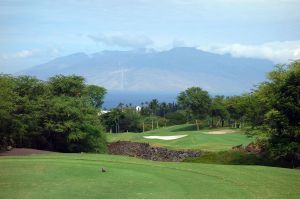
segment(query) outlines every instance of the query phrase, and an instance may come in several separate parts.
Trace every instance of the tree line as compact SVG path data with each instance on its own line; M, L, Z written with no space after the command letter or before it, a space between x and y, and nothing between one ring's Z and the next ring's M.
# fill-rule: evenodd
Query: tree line
M106 90L101 87L93 85L86 85L83 77L77 76L64 76L60 75L52 77L47 81L42 81L30 76L23 76L15 77L7 75L0 75L0 85L1 89L0 96L0 146L3 147L7 146L28 147L66 152L71 152L90 151L99 152L105 150L106 141L103 127L99 119L98 112L99 108L101 108Z

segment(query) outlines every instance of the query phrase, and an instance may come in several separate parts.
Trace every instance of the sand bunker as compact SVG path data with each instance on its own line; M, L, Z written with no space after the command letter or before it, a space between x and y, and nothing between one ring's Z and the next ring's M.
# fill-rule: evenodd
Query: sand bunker
M226 134L235 133L235 131L233 130L219 130L215 131L203 132L206 134L216 134L214 135L222 134Z
M168 140L173 140L181 138L186 136L188 135L176 135L172 136L143 136L144 138L149 139L153 139Z

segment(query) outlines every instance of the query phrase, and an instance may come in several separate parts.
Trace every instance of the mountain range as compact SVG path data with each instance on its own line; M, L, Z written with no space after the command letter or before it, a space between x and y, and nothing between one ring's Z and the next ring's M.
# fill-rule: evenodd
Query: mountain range
M189 47L179 47L164 51L148 51L144 50L128 51L104 51L92 54L77 53L57 58L46 63L38 65L18 73L18 75L32 75L42 79L46 79L51 76L59 74L67 75L74 74L84 76L89 84L96 84L104 87L112 93L117 93L108 96L118 96L117 92L124 93L121 95L130 95L130 93L142 93L146 94L153 93L176 93L192 86L198 86L208 91L212 94L221 94L226 95L239 94L250 90L256 84L265 80L266 73L273 69L274 63L268 60L251 58L237 58L227 54L221 55L208 52ZM135 95L134 100L137 100Z

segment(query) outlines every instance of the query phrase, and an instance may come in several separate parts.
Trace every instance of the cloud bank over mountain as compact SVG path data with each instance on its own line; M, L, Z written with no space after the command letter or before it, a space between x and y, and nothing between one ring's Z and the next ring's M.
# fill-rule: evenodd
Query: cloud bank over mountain
M291 60L296 60L300 59L300 39L295 41L273 42L264 43L259 45L246 45L235 43L237 44L231 44L215 47L206 48L205 50L216 53L223 54L228 53L235 57L261 58L266 59L272 60L275 63L285 63L290 61Z

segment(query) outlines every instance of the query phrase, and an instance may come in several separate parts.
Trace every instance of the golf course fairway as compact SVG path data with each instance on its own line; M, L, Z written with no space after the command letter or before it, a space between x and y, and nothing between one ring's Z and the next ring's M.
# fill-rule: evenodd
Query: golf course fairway
M69 198L76 199L87 199L100 198L107 199L116 198L129 199L140 198L167 199L200 198L287 198L299 198L300 192L300 174L299 170L258 166L241 166L170 162L156 162L122 156L91 154L51 154L47 155L36 155L17 157L0 157L0 199L65 199ZM101 172L101 168L105 168L107 172Z
M217 151L230 150L234 146L242 144L245 145L249 144L255 138L250 138L245 135L241 130L237 129L220 128L214 129L205 129L198 131L194 129L196 125L187 124L182 125L177 125L169 127L156 129L152 131L148 131L143 133L108 133L107 136L108 142L124 141L141 142L145 142L149 143L154 146L164 147L175 150L188 149L207 151ZM172 140L150 139L144 138L147 136L178 136L185 135L184 137L177 139ZM210 134L210 132L221 132L221 131L225 132L230 131L233 133L215 134Z

